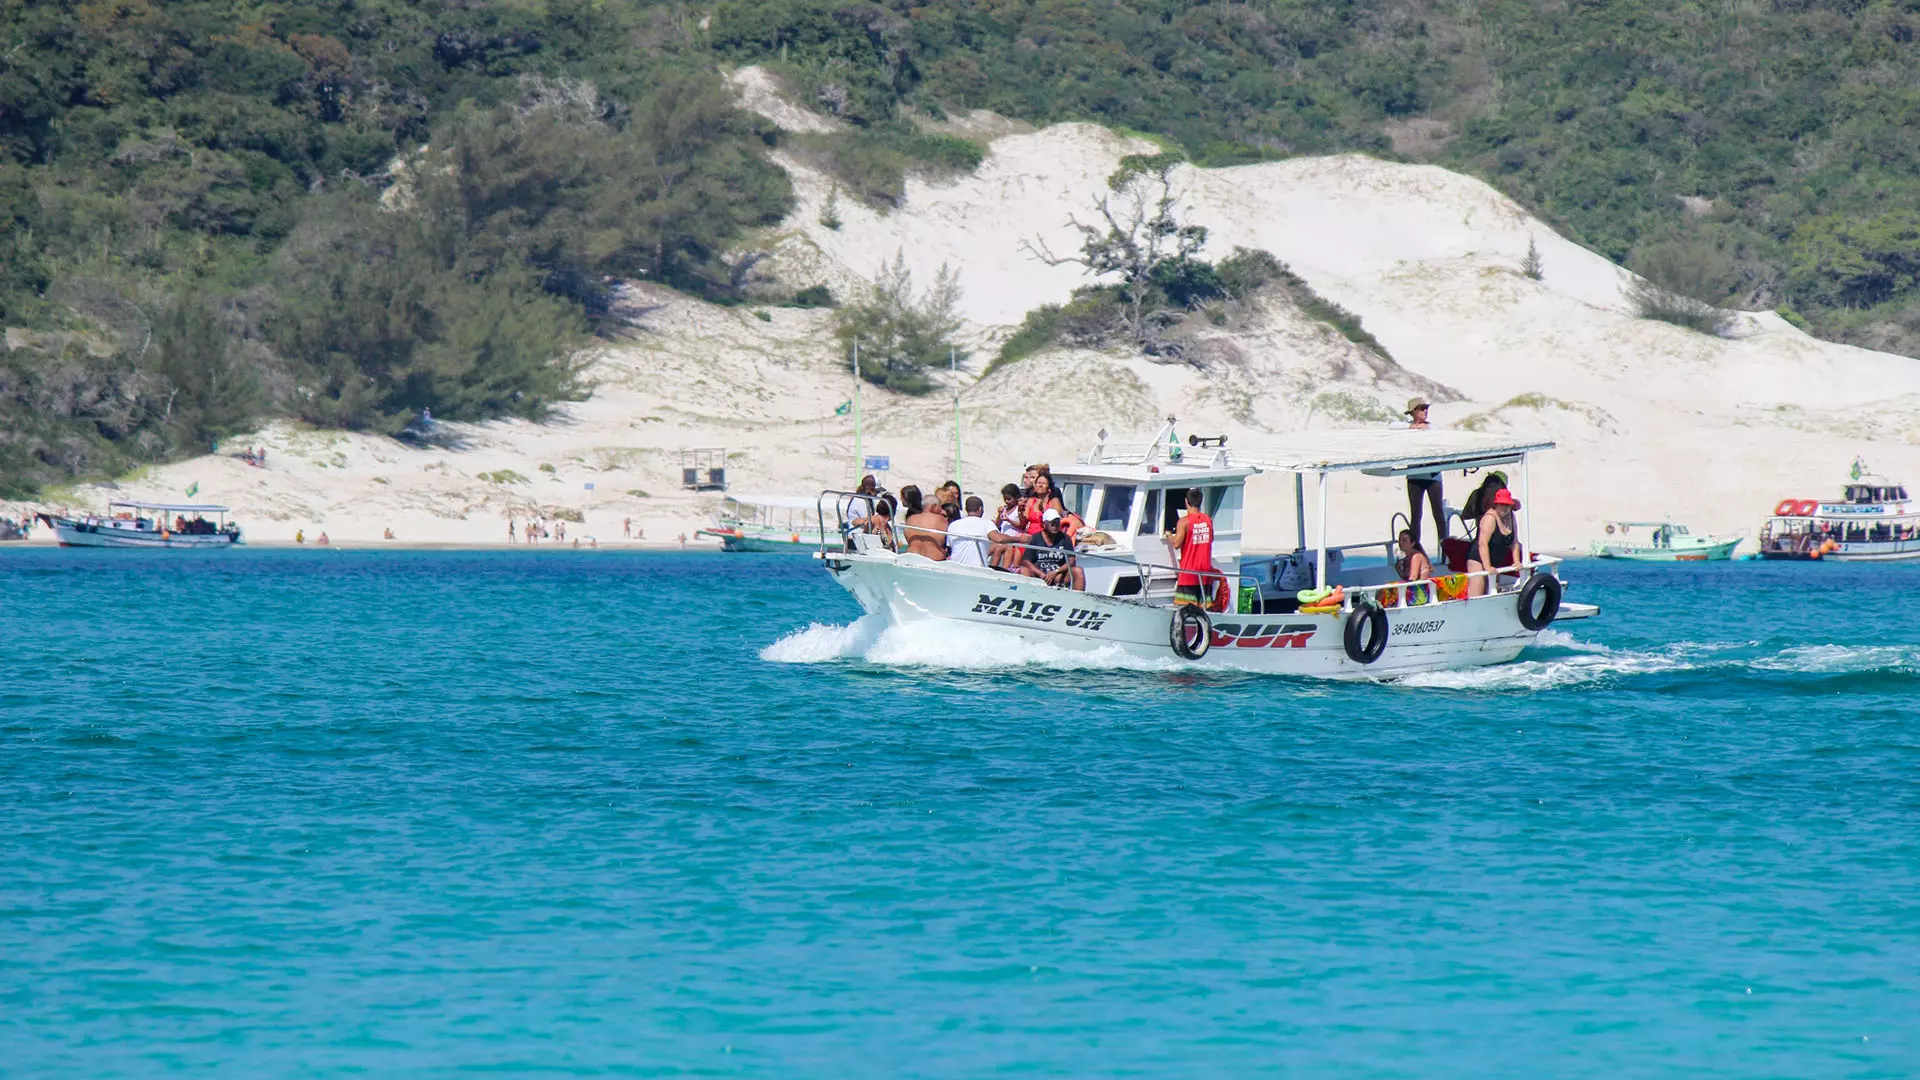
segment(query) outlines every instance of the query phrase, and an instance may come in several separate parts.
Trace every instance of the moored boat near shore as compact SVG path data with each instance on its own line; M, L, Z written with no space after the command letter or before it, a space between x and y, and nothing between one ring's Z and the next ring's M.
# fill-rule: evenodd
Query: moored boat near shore
M156 503L133 501L111 501L105 514L68 515L44 513L36 515L53 529L61 547L196 548L228 548L245 542L239 524L228 521L229 507L214 504ZM213 521L206 520L206 514L216 515Z
M1052 473L1068 507L1100 542L1076 549L1085 589L1052 586L1032 577L889 550L880 536L855 531L845 546L830 542L820 553L825 567L867 612L890 625L931 620L992 625L1078 651L1116 650L1138 658L1189 665L1341 679L1374 678L1513 661L1561 611L1559 560L1534 553L1523 516L1514 525L1513 560L1488 572L1445 566L1421 581L1401 582L1390 553L1392 535L1334 547L1327 538L1329 475L1353 471L1398 485L1405 477L1519 464L1521 507L1525 503L1528 456L1553 444L1458 431L1349 431L1302 433L1286 444L1240 455L1213 439L1192 453L1180 446L1171 421L1151 444L1127 446L1104 444ZM1246 479L1261 471L1293 474L1298 527L1296 550L1273 558L1243 558L1240 544ZM1180 567L1161 537L1176 527L1185 493L1197 488L1213 525L1207 608L1174 601ZM1306 481L1311 476L1316 491L1315 539L1309 544ZM825 492L821 505L846 504L847 492Z
M1686 525L1672 522L1617 521L1606 523L1607 538L1591 542L1590 553L1593 557L1652 562L1690 562L1727 560L1744 537L1737 535L1704 535L1691 533Z
M1760 538L1760 557L1778 560L1892 561L1920 558L1920 508L1912 501L1905 486L1869 472L1863 463L1856 459L1840 500L1783 499L1763 526Z
M808 497L739 494L726 496L719 512L713 515L711 526L696 531L696 537L718 539L726 552L780 552L811 553L819 549L829 534L822 526L820 509L816 499Z

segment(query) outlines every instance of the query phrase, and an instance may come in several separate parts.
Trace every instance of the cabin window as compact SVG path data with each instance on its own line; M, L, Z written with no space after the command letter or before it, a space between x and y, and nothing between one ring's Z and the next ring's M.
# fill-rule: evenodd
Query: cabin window
M1091 484L1070 482L1060 485L1062 501L1068 511L1085 518L1092 488Z
M1131 485L1110 485L1105 488L1095 526L1097 530L1109 532L1124 532L1131 523L1131 516L1137 488Z
M1140 536L1156 534L1156 527L1160 514L1160 506L1162 499L1162 489L1149 489L1145 494L1145 503L1138 532Z
M1162 532L1170 532L1177 529L1179 519L1185 508L1185 498L1186 488L1168 488L1163 493Z
M1242 527L1242 488L1238 485L1221 487L1210 487L1205 490L1205 509L1214 522L1216 533L1239 533Z

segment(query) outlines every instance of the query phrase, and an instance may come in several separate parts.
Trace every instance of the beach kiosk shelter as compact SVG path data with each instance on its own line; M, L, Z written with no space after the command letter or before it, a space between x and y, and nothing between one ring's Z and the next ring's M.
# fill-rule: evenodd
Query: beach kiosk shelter
M726 468L727 451L723 448L688 448L680 451L680 463L682 475L683 489L700 492L725 491L727 487Z

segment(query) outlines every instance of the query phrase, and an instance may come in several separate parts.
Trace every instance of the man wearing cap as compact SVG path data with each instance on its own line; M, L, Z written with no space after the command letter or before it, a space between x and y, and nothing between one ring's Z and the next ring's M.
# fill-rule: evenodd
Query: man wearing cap
M1050 585L1084 590L1084 575L1074 559L1074 542L1064 530L1062 516L1058 508L1049 506L1043 513L1041 531L1030 539L1018 571L1025 576L1040 578Z
M1410 508L1410 530L1416 543L1419 542L1423 519L1423 497L1432 510L1436 525L1436 545L1433 550L1439 552L1446 536L1447 521L1445 512L1441 474L1437 472L1409 474L1406 478ZM1417 395L1409 400L1405 412L1409 419L1409 428L1413 430L1430 430L1428 417L1430 402L1422 396Z

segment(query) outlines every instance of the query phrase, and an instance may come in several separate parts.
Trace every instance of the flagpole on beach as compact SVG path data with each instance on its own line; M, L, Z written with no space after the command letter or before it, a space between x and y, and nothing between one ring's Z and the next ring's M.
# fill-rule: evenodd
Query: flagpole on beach
M964 504L965 489L962 456L960 421L960 389L957 382L957 361L955 350L950 346L950 378L954 380L953 415L954 456L954 471L955 481L960 487Z
M853 343L853 362L854 384L853 403L854 433L854 483L857 488L864 462L862 448L861 375L859 369L858 342L856 338Z

